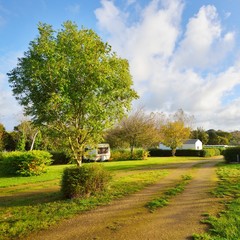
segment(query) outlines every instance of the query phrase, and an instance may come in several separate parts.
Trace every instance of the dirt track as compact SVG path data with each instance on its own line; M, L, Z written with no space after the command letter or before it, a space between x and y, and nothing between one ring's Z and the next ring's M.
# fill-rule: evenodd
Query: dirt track
M206 225L201 224L202 214L206 213L215 214L219 209L218 200L213 198L209 193L216 184L215 166L221 159L212 159L208 160L204 160L197 168L193 168L196 162L178 164L179 166L170 170L170 174L159 182L141 191L128 197L114 202L108 206L100 207L95 210L79 215L69 220L64 221L57 226L30 236L28 239L58 240L63 239L85 240L89 239L114 240L173 240L190 239L194 233L203 233L206 229ZM144 206L148 201L159 195L165 190L175 185L182 175L192 173L193 178L182 194L175 197L171 200L169 205L154 212L150 213Z

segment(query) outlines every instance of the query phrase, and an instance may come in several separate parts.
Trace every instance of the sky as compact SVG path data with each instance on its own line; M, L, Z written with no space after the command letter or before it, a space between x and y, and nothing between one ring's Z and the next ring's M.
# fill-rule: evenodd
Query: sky
M22 108L16 101L8 84L7 72L16 67L17 59L23 55L24 51L28 51L29 43L38 36L37 26L39 22L50 24L56 30L60 29L63 22L70 20L76 23L80 27L91 28L101 37L104 42L108 42L119 57L126 58L129 62L134 88L138 93L140 98L132 104L134 108L143 107L146 111L163 112L167 114L173 113L182 108L186 114L193 115L195 119L194 128L200 127L206 130L211 129L229 131L240 130L240 18L239 14L240 0L98 0L0 0L0 123L4 124L5 128L10 131L23 119Z

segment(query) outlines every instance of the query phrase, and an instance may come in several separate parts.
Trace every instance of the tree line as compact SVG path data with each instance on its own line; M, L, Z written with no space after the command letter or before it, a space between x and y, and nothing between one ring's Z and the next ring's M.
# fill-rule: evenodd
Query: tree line
M162 113L148 113L142 109L134 110L130 115L124 117L112 127L103 132L102 139L103 142L108 142L112 148L129 148L133 153L133 149L139 147L143 148L158 147L160 141L174 150L183 144L186 139L200 139L204 145L240 145L240 131L236 131L228 132L220 130L216 130L212 129L206 130L202 128L192 129L192 125L194 117L187 114L180 108L175 114L168 116ZM44 127L37 127L29 120L23 120L20 124L14 127L13 131L6 131L4 125L0 123L0 151L13 151L17 150L24 151L32 150L33 149L38 150L59 151L63 150L67 152L69 148L68 143L65 139L55 135L50 128Z

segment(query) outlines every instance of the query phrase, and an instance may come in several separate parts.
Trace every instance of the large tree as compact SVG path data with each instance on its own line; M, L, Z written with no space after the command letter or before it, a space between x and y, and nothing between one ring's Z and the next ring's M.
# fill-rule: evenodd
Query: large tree
M113 129L109 130L105 138L111 141L108 142L114 142L119 144L123 146L127 143L130 148L131 154L132 156L134 147L147 147L154 146L158 145L160 140L159 127L159 121L160 119L158 114L152 113L148 114L142 109L138 109L133 112L128 116L124 117Z
M57 133L63 138L67 139L74 158L79 166L81 165L83 152L86 145L91 145L99 140L104 129L109 128L117 120L123 117L126 111L130 109L132 100L137 98L137 94L132 88L133 83L129 70L128 61L117 56L111 49L109 43L104 43L94 31L82 28L80 31L76 25L69 21L64 23L62 29L58 31L54 31L50 25L44 24L39 24L38 28L39 32L39 36L31 42L28 51L25 52L23 57L18 60L18 65L8 74L11 87L16 98L24 108L26 114L31 116L33 122L38 125L46 125Z

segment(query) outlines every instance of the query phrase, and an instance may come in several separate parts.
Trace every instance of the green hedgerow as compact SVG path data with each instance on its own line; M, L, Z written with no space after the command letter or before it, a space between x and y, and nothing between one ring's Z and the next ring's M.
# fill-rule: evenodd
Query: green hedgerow
M49 152L37 150L32 150L34 151L22 152L18 151L10 152L4 152L2 155L2 162L3 172L7 175L11 175L30 176L36 176L46 172L46 166L50 165L52 161L51 159L51 155Z

